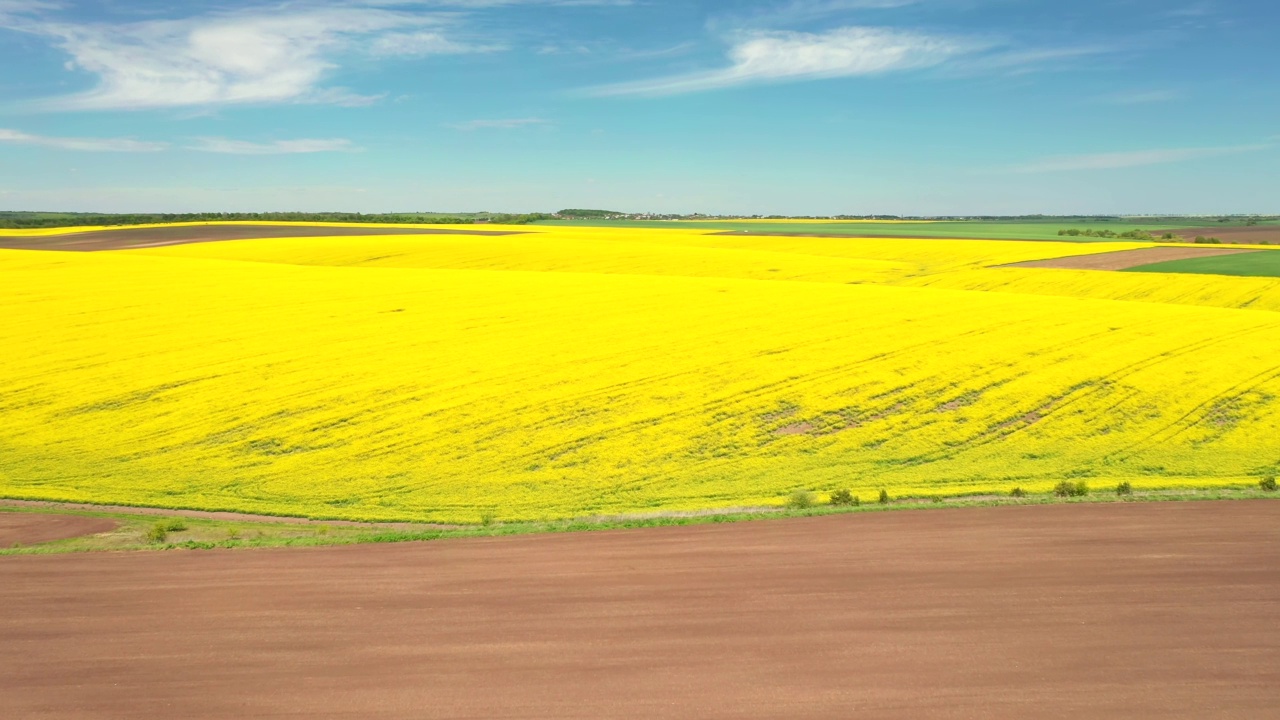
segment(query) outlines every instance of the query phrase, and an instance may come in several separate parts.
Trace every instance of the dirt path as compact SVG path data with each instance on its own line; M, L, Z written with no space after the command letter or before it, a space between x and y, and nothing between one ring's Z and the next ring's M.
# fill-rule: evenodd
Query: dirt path
M896 512L677 528L314 549L0 557L0 717L45 718L858 718L1257 718L1273 716L1280 703L1280 501L1033 506Z
M1046 268L1100 270L1121 270L1166 261L1265 251L1241 249L1192 247L1153 247L1138 249L1023 262L1000 266L1005 267Z
M116 522L109 519L36 513L19 513L7 512L0 514L0 548L11 548L18 544L27 545L111 531L117 526Z
M324 525L350 527L365 527L404 530L456 529L461 526L433 523L399 523L395 522L379 523L337 520L317 520L296 517L261 515L232 512L173 509L44 501L0 499L0 506L56 509L149 516L182 517L198 519L310 525Z
M0 237L0 249L21 249L79 251L103 251L245 239L345 236L410 235L454 235L497 236L523 234L517 231L458 229L430 229L365 227L247 225L199 225L144 228L126 228L37 237Z

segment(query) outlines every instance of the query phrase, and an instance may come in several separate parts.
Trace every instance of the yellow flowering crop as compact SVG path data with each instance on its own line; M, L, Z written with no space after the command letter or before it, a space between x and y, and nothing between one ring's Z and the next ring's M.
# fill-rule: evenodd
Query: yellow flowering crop
M1101 486L1127 480L1140 487L1216 486L1254 481L1280 464L1280 314L1247 308L1241 287L1259 279L1195 277L1195 291L1161 296L1173 276L994 267L1010 262L1130 247L989 241L877 240L719 236L683 231L529 227L530 234L501 237L402 236L239 241L92 254L0 250L0 496L337 517L475 522L483 515L517 519L774 504L796 488L923 495L1041 490L1068 476ZM1156 283L1142 295L1134 282Z

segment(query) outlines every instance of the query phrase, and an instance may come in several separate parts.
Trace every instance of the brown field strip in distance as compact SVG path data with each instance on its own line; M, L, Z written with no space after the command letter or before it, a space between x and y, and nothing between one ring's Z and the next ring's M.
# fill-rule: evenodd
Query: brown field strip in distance
M104 251L208 242L250 239L345 236L408 235L453 235L498 236L524 234L518 231L510 231L439 228L429 229L354 227L250 225L202 225L147 228L125 228L36 237L0 237L0 249L52 250L69 251Z
M1280 225L1258 225L1254 226L1211 226L1195 228L1188 228L1154 231L1153 234L1160 235L1166 232L1173 233L1188 241L1193 240L1196 236L1218 238L1225 243L1238 244L1253 244L1280 243Z
M1258 252L1264 251L1241 249L1189 247L1153 247L1104 253L1022 262L998 266L1005 267L1076 269L1093 270L1122 270L1160 262L1224 255Z
M1076 504L873 513L672 528L303 549L182 551L0 557L0 717L611 718L1091 718L1257 718L1273 716L1280 700L1280 501Z

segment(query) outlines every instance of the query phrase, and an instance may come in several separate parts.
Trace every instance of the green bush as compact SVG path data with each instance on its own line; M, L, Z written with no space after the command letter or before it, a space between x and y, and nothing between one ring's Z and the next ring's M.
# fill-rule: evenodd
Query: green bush
M1116 486L1116 495L1128 496L1133 494L1131 483L1127 481L1123 481Z
M1127 239L1131 239L1143 241L1151 241L1155 238L1149 233L1140 229L1121 233L1116 237Z
M879 492L878 502L881 504L888 504L890 501L890 497L886 489L881 489Z
M1198 236L1194 238L1194 243L1201 244L1221 244L1221 240L1217 238L1213 237L1208 237Z
M162 543L166 541L170 532L179 532L187 530L187 526L184 521L178 518L161 519L155 523L145 532L145 537L149 542L156 543Z
M1053 491L1055 496L1066 498L1073 497L1082 497L1087 495L1089 491L1088 484L1084 481L1072 482L1063 480L1055 486Z
M1010 491L1009 496L1016 498L1022 498L1026 496L1026 492L1020 487L1015 487Z
M855 506L859 504L858 498L852 494L850 490L846 489L833 491L830 495L829 501L832 506Z
M1260 489L1266 492L1275 492L1277 489L1277 481L1275 477L1266 477L1259 482Z
M786 504L789 508L796 509L807 509L813 507L816 503L816 497L811 491L800 489L792 492L789 497Z

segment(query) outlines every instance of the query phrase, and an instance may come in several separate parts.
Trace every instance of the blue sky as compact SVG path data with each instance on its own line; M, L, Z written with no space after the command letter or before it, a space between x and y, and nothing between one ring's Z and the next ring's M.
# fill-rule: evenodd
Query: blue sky
M116 211L285 210L409 211L528 211L593 206L635 211L813 214L1211 213L1280 211L1280 2L1261 0L748 0L740 2L677 2L665 0L502 0L306 2L157 2L153 0L0 0L0 209Z

